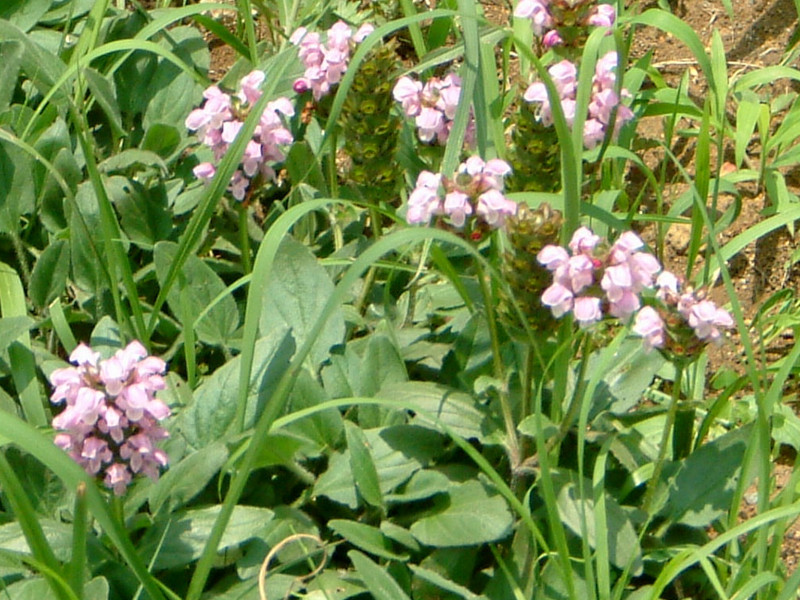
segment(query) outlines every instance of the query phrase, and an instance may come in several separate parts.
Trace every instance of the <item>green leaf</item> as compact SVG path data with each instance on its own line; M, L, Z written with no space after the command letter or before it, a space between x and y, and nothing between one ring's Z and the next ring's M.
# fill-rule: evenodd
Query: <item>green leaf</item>
M82 70L91 91L97 101L98 106L102 109L115 135L120 137L126 135L122 124L122 120L117 99L116 89L113 81L105 77L93 68L87 67Z
M402 489L394 494L387 495L386 501L392 503L415 502L429 498L438 494L448 493L450 482L447 476L438 471L427 469L422 469L414 474Z
M154 569L166 569L185 566L198 559L221 507L217 505L211 507L191 510L171 515L168 519L162 520L146 532L141 542L140 551L153 565ZM273 511L265 508L239 505L235 508L218 548L218 554L239 545L252 538L261 536L274 516Z
M20 316L16 316L0 318L0 348L7 348L15 341L23 335L27 334L30 329L35 325L34 320L27 316L24 315Z
M95 326L90 337L90 344L93 350L99 352L102 358L110 358L117 350L122 348L122 337L117 323L110 316L103 316Z
M335 519L328 522L328 527L352 544L375 556L389 560L405 561L409 559L407 554L399 554L393 551L391 542L378 528L354 521Z
M15 233L19 231L20 221L22 215L33 213L35 204L34 188L31 184L30 178L33 168L30 157L17 147L0 140L0 196L3 200L0 204L0 233Z
M317 443L322 448L326 447L331 448L337 447L344 433L344 422L339 410L333 408L319 411L288 426L289 431L293 432ZM330 399L326 392L308 371L304 370L299 373L292 390L289 403L289 414L321 404Z
M473 480L460 484L453 484L449 491L449 496L437 498L432 514L419 519L411 526L410 531L421 544L437 547L457 547L484 544L497 541L510 535L514 519L505 501L499 494L489 492L481 482Z
M37 260L30 278L29 295L34 305L40 309L48 305L64 291L69 271L70 261L69 244L64 240L54 240L46 247Z
M69 224L70 235L71 279L80 289L92 295L99 297L102 290L106 287L107 282L102 268L107 262L97 250L104 246L101 231L100 215L97 201L90 183L86 182L79 186L75 199L75 206L71 213Z
M380 391L378 396L387 399L402 399L406 407L413 408L416 412L411 423L437 429L437 423L442 423L451 429L453 433L467 439L477 439L484 442L493 428L489 423L482 408L469 394L428 382L405 382L386 385Z
M670 484L668 501L662 513L671 523L680 523L693 527L706 527L729 510L736 486L736 481L741 468L752 426L748 425L728 433L700 447L685 459Z
M4 19L9 21L21 29L27 31L34 27L42 16L49 10L53 0L4 0L0 6L0 19Z
M265 300L258 325L262 334L287 325L292 329L297 345L301 346L306 339L315 339L309 356L312 363L317 366L327 358L331 347L343 341L345 329L344 320L341 310L336 310L327 321L320 331L312 331L313 327L328 298L333 294L334 286L325 270L306 246L288 237L281 244L272 267L272 272L264 293Z
M166 160L178 147L182 139L182 131L173 126L161 123L153 123L147 130L141 144L142 150L153 152Z
M386 570L375 563L362 553L355 550L348 552L348 556L352 562L362 580L375 600L411 600L399 585Z
M9 600L57 600L58 596L54 594L50 586L46 580L38 577L16 582L6 587L3 592L3 596ZM82 600L107 600L109 593L109 585L107 580L103 577L96 577L87 583L83 590Z
M133 148L124 150L111 156L97 166L103 173L124 172L142 170L147 167L152 168L157 168L162 174L166 174L168 170L167 166L159 155L150 151Z
M120 226L132 242L145 249L152 250L154 245L158 242L166 239L173 233L172 218L167 208L167 199L162 186L156 186L147 189L137 181L123 177L113 176L106 180L107 189L110 197L120 216Z
M186 261L176 284L170 290L167 300L172 311L186 327L193 323L199 339L210 344L226 345L239 327L239 312L234 299L230 294L224 295L221 300L210 308L199 322L194 321L195 317L208 308L214 299L225 291L227 286L209 266L197 257L191 255ZM154 252L154 262L158 279L162 286L177 253L177 247L175 243L163 241L156 244ZM186 290L185 298L187 303L188 314L184 314L182 299L182 290Z
M226 447L222 442L217 442L191 453L176 464L170 466L169 470L151 488L149 494L149 504L152 514L157 514L163 505L167 507L167 513L171 513L186 504L202 490L224 465L229 455Z
M363 432L370 449L378 476L381 495L389 494L410 479L413 474L422 468L441 451L441 439L438 446L430 440L425 429L406 425L369 430ZM314 495L322 495L355 509L358 505L355 488L356 484L350 464L350 450L343 453L333 453L330 458L327 470L318 478L314 488Z
M630 338L623 342L614 357L613 367L605 374L596 388L592 398L591 417L601 412L607 410L615 414L625 414L642 399L643 394L651 384L655 375L662 367L666 361L659 352L643 353L640 338ZM589 361L587 372L592 373L593 366L603 359L602 350L593 354Z
M182 123L191 110L198 104L199 86L195 80L172 63L164 59L160 59L157 67L150 78L143 80L148 82L145 90L147 105L144 115L143 123L145 130L155 123ZM169 49L179 58L202 72L207 72L210 62L209 51L201 32L195 27L174 27L169 30Z
M5 112L8 108L12 99L15 86L9 82L16 82L19 74L22 58L23 46L20 41L12 40L0 42L0 80L7 83L0 88L0 113Z
M626 513L613 497L606 495L604 499L606 510L607 529L605 533L607 539L608 557L612 564L621 569L631 565L631 574L636 575L641 574L643 566L641 549L636 531ZM594 515L594 502L589 498L581 501L576 481L577 477L573 472L552 471L551 473L557 496L557 503L559 514L564 524L577 536L582 536L582 520L586 518L587 541L592 547L596 547L596 535ZM585 490L592 490L592 482L586 479Z
M193 448L201 448L225 437L234 420L238 390L240 358L236 357L215 371L194 393L194 402L176 418L175 427ZM291 335L284 329L279 329L257 342L250 383L246 413L246 427L252 426L271 394L277 382L289 365L289 360L295 349Z
M366 437L361 429L350 421L345 421L345 431L350 460L350 465L357 489L363 499L372 506L382 507L383 501L378 474Z
M362 597L367 592L366 588L354 581L351 573L330 569L322 572L307 584L307 592L304 596L304 600L345 600L352 597Z

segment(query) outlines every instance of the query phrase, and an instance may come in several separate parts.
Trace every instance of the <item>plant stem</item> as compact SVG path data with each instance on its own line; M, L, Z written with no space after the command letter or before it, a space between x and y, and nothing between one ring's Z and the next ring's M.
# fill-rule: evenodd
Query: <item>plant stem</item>
M494 372L494 377L500 382L499 397L501 410L508 440L508 451L511 462L512 472L516 469L520 462L520 454L519 441L516 431L516 426L509 402L505 381L505 371L501 354L501 350L493 297L488 280L480 264L476 262L476 272L482 293L491 340Z
M675 364L676 373L670 402L659 448L659 452L653 473L648 483L643 504L643 510L649 515L656 488L661 475L666 457L667 444L670 439L677 412L681 391L681 386L683 371L683 364Z
M240 250L242 262L243 275L248 275L252 272L251 249L248 228L248 208L242 204L237 203L237 210L239 214L239 224Z

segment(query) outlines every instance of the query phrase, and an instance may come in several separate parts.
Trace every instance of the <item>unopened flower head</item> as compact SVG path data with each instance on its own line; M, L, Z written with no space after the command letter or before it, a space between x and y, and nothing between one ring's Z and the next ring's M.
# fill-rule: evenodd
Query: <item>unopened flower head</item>
M640 251L644 245L641 239L633 232L625 232L611 245L603 241L587 227L580 227L574 234L568 246L569 252L564 248L553 245L545 246L538 254L538 261L554 274L552 285L545 290L542 296L542 303L550 308L554 316L558 318L571 311L580 325L586 327L602 319L604 313L627 322L641 306L640 294L644 290L653 286L655 276L662 268L653 255Z
M615 91L616 83L617 53L612 50L597 61L592 87L592 93L584 125L583 136L584 146L589 150L605 139L608 129L614 125L610 135L613 140L617 137L622 126L633 119L634 115L630 108L621 102L622 98L627 98L630 94L623 88L619 94ZM565 59L549 67L548 72L554 84L559 97L561 108L568 125L572 126L575 118L578 70L574 63ZM539 80L529 86L523 96L525 101L539 104L538 117L542 124L548 126L553 124L553 115L552 108L545 84Z
M169 434L157 424L171 414L165 403L155 397L156 392L165 388L164 373L167 367L162 359L148 355L144 347L135 340L106 360L85 344L78 345L69 357L75 366L54 370L49 379L54 388L50 401L56 404L65 403L65 409L53 419L53 428L59 431L55 437L55 443L64 450L90 474L98 478L117 495L123 495L135 475L144 474L155 480L168 462L167 454L156 445Z
M408 76L401 77L394 86L393 93L395 100L400 103L406 116L414 118L420 140L427 143L438 142L441 146L447 143L461 95L461 79L452 73L443 78L433 77L424 84ZM466 146L472 146L474 141L474 119L471 114L465 138Z
M204 144L212 149L215 162L202 162L192 170L196 177L208 183L216 174L216 166L240 132L251 107L262 95L260 88L266 77L262 71L255 70L241 79L239 90L234 96L224 93L216 86L212 86L204 92L205 102L201 107L192 111L185 122L187 128L198 133ZM275 165L286 159L282 148L293 142L293 136L284 124L284 118L294 116L294 108L287 98L282 97L267 103L252 137L248 142L239 167L232 175L228 190L237 201L244 201L253 180L271 181L275 179Z
M434 216L447 219L449 225L462 230L469 222L474 232L481 227L493 229L502 227L508 217L516 214L517 204L503 195L504 185L504 177L510 173L510 166L499 158L485 161L476 155L460 165L454 177L449 179L428 171L423 171L419 174L415 188L409 196L406 218L410 224L428 224ZM478 222L471 221L474 216Z
M305 67L304 75L296 80L293 87L296 93L303 93L310 90L316 101L329 94L333 86L337 85L346 71L350 60L352 47L365 39L375 28L370 24L364 24L355 32L342 20L335 23L328 31L324 43L318 32L309 32L304 26L295 31L289 41L299 47L299 56Z

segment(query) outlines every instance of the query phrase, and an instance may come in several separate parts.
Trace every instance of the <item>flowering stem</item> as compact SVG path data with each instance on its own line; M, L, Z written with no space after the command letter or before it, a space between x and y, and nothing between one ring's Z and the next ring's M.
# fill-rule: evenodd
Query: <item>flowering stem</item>
M488 280L480 264L476 263L476 270L482 293L491 340L494 372L495 379L500 383L499 396L500 405L508 441L508 449L512 470L519 466L520 456L519 442L516 431L516 426L508 399L498 330L493 297Z
M671 435L677 412L678 404L680 399L683 369L683 365L679 363L675 364L676 372L673 384L673 389L659 448L659 452L653 472L647 486L642 508L649 515L657 486L662 473L667 451L667 445Z
M72 555L66 571L68 582L73 591L78 598L83 598L84 580L84 572L86 564L86 550L88 526L88 507L86 495L87 491L87 483L82 481L77 485L73 515L72 540Z
M239 214L239 224L240 250L242 262L243 275L249 275L252 271L250 239L248 229L248 208L241 203L237 203L237 210Z

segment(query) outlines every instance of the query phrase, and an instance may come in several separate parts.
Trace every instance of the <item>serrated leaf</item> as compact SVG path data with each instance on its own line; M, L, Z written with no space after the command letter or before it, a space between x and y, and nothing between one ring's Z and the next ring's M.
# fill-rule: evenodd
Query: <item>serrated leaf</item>
M449 491L448 497L437 501L433 513L418 520L410 527L411 532L420 543L436 547L457 547L484 544L500 540L510 534L513 523L513 517L502 497L495 493L491 493L478 481L468 481L461 484L454 484Z
M334 287L327 273L307 247L288 237L281 245L275 258L270 279L264 292L265 300L259 323L260 331L264 333L283 326L290 327L299 347L310 337L315 340L309 355L312 365L320 365L329 355L331 347L342 342L344 338L345 326L341 310L335 310L320 331L312 330Z
M335 519L328 522L328 527L355 546L366 552L375 556L389 560L405 561L409 558L407 554L399 554L393 551L390 540L377 528L361 523L349 520Z
M46 247L37 260L31 275L29 293L31 300L36 307L41 309L49 304L64 291L69 271L70 261L69 244L64 240L54 240Z

